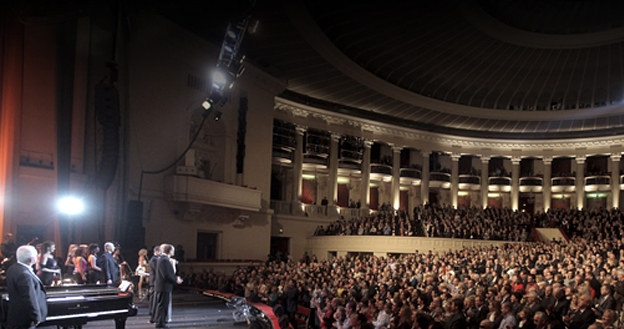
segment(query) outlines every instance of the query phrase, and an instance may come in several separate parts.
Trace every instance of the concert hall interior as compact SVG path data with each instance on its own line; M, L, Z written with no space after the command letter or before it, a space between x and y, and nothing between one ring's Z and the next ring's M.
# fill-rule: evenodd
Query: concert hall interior
M175 245L180 270L232 273L237 267L283 258L408 255L416 250L435 252L527 242L621 239L619 227L607 223L621 222L624 138L624 3L617 1L431 1L337 2L305 0L287 1L64 1L4 1L0 45L0 242L21 244L54 241L62 258L70 244L118 242L133 272L139 250L165 242ZM59 198L73 196L85 203L82 213L64 214L55 207Z

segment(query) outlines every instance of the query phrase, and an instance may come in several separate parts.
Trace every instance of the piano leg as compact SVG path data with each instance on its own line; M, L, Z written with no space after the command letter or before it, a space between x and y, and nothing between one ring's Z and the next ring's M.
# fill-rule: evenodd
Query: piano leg
M127 317L122 317L120 318L116 318L114 319L115 323L115 328L118 329L125 329L125 326Z

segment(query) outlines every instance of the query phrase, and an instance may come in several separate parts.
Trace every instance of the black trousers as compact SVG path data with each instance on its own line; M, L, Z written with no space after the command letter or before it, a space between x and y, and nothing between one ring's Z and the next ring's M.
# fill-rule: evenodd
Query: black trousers
M156 306L154 312L154 321L157 327L162 327L166 325L168 314L168 310L171 299L171 292L160 292L156 291L155 294L155 304Z

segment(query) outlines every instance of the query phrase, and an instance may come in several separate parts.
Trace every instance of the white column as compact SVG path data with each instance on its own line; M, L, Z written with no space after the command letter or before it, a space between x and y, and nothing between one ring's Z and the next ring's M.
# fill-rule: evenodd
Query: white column
M461 154L457 153L452 153L451 156L452 161L451 176L451 194L452 206L457 209L458 206L458 200L459 182L458 165Z
M327 193L329 201L328 204L332 206L335 206L337 202L337 182L338 160L338 142L341 136L332 132L331 137L329 167L328 183L327 187L328 189Z
M482 163L481 170L481 195L482 207L486 209L488 202L489 180L488 182L489 172L488 174L490 155L481 155L481 162Z
M575 188L577 199L577 209L584 209L585 190L584 192L585 183L584 178L585 178L584 171L584 164L587 156L577 156L575 160L577 165L576 170L576 184Z
M307 128L298 126L296 128L296 147L294 156L293 167L293 178L294 182L293 187L293 196L292 205L293 203L292 211L295 215L301 212L302 182L303 156L303 136Z
M393 153L392 182L392 194L393 206L395 210L399 210L400 200L400 153L403 147L395 146L391 145Z
M612 208L619 208L620 188L620 165L621 153L612 153L610 157L611 161L611 179L612 201Z
M371 147L373 142L368 140L364 140L364 148L363 159L361 169L362 176L361 185L361 196L360 200L361 204L361 209L369 210L370 206L370 169Z
M519 180L520 166L521 158L516 156L511 158L512 164L512 171L511 194L511 206L513 211L518 210L519 202Z
M542 160L544 164L543 183L542 193L543 195L543 200L544 212L546 212L550 209L551 203L552 179L551 181L552 168L551 166L553 157L548 156L544 156Z
M420 152L423 158L422 170L421 175L421 199L423 206L429 202L429 189L430 167L430 157L431 151L427 150L421 150Z

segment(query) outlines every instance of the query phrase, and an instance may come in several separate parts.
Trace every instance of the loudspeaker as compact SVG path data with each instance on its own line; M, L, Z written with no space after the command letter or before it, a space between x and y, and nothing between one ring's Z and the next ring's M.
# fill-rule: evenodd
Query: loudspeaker
M143 205L142 201L130 200L127 206L126 218L124 230L122 248L127 249L136 249L144 246L145 234L145 230L142 223Z

